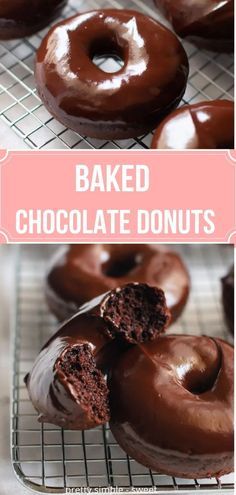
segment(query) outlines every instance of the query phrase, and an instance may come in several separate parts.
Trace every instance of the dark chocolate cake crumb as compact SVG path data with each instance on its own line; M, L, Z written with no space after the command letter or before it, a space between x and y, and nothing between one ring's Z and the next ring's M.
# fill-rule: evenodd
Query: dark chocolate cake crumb
M154 288L144 284L129 284L120 289L112 291L105 304L104 317L105 321L109 324L109 331L112 337L118 336L130 343L140 342L141 343L153 340L156 336L164 331L170 319L170 314L167 308L164 292L160 289Z
M58 363L58 367L63 373L68 381L72 384L76 394L81 404L87 412L90 418L100 424L102 424L109 420L110 416L109 412L108 389L105 378L101 371L98 369L90 347L87 343L82 345L76 345L66 351Z

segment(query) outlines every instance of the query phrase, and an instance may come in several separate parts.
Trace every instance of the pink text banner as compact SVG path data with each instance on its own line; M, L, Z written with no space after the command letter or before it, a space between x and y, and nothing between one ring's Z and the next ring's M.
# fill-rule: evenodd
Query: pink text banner
M0 243L81 242L163 242L183 243L205 242L234 243L236 236L235 201L235 177L236 155L233 151L181 152L129 151L123 152L101 151L97 153L93 151L55 152L23 152L0 150L0 179L1 195L0 218Z

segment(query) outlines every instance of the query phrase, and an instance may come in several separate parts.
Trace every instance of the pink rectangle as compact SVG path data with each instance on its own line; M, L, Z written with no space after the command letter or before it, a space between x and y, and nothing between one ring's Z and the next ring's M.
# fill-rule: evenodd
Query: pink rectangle
M163 152L155 151L76 151L67 152L60 151L20 152L14 151L7 153L2 150L0 158L1 169L1 215L0 220L1 242L176 242L233 242L236 230L235 213L235 166L236 156L234 152L216 151ZM85 165L88 174L89 184L95 191L76 192L76 165ZM114 169L118 171L116 176L117 180L110 184L111 191L106 190L106 174ZM142 185L136 191L136 185L140 186L137 174L143 167ZM149 175L148 188L144 183L144 172ZM122 183L126 190L122 191ZM118 187L114 190L115 182Z

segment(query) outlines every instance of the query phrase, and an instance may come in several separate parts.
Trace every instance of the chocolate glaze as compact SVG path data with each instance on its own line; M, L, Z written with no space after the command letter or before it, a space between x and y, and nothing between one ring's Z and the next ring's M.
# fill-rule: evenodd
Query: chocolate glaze
M109 244L94 245L74 245L60 248L53 258L47 277L46 290L47 301L52 312L61 320L65 319L73 315L81 304L102 293L130 282L138 282L160 287L164 290L168 306L172 316L172 321L176 320L181 313L188 299L190 284L189 276L186 268L179 255L164 246L146 245L117 245Z
M233 266L225 277L223 277L221 281L222 283L222 299L224 312L225 320L229 329L232 334L234 334L234 266Z
M234 431L233 410L233 348L223 340L204 337L180 336L164 336L153 342L133 347L121 355L115 368L113 368L109 383L111 394L111 430L121 447L138 462L157 472L185 478L202 478L226 474L233 470Z
M30 373L26 376L25 381L33 404L39 415L39 420L55 424L59 426L74 429L88 429L104 423L109 419L108 389L104 375L122 349L130 344L154 339L160 333L164 331L169 321L169 313L167 309L163 291L143 284L129 284L96 298L84 305L72 319L63 324L56 334L44 346L36 360Z
M40 353L30 373L26 378L26 382L31 400L35 408L39 414L38 419L39 421L52 423L59 426L71 429L86 429L95 427L99 422L98 418L91 417L87 407L81 404L76 388L68 377L62 373L60 364L66 351L76 348L85 344L89 345L96 362L100 357L104 349L109 344L110 339L103 330L103 321L95 317L82 314L81 316L78 315L61 327L57 333L46 345Z
M234 47L234 0L155 0L155 3L163 8L166 15L172 24L176 32L180 37L187 38L195 43L199 46L218 51L233 51Z
M173 108L177 106L185 91L189 69L186 53L175 35L156 21L140 13L126 10L112 10L108 9L89 12L78 15L60 23L51 29L38 49L35 74L39 95L50 113L66 126L81 134L97 138L118 139L138 136L150 130ZM110 74L104 72L92 62L94 55L114 54L122 58L125 64L118 72Z
M226 100L215 100L184 106L169 114L156 130L154 134L151 147L154 149L234 149L234 103Z
M5 40L29 36L45 27L59 15L66 4L68 0L0 0L0 39Z

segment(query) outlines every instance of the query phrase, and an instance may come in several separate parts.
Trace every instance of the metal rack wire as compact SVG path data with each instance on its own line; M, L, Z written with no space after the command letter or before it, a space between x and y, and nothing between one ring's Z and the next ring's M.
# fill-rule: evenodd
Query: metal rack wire
M175 490L190 494L197 490L206 493L233 493L233 475L226 476L221 479L195 480L178 479L151 472L127 456L114 440L108 426L85 432L63 430L52 425L38 423L36 413L29 399L23 380L24 376L30 369L38 351L55 329L56 321L50 314L44 300L43 286L45 269L48 262L49 253L55 247L37 246L21 247L16 277L16 316L14 332L14 367L12 397L12 459L15 472L21 482L26 486L36 491L46 493L62 493L75 487L86 493L94 493L99 487L117 493L134 493L135 487L141 495L148 487L153 494L171 493ZM172 333L206 334L230 338L223 321L220 293L220 277L224 275L233 261L233 246L221 246L191 245L176 247L182 254L191 272L192 287L190 299L182 317L172 328Z
M89 149L93 148L100 149L126 149L149 148L151 140L151 134L145 135L138 138L112 142L87 138L67 129L52 117L42 104L36 92L34 77L34 60L35 52L47 30L46 30L29 38L10 42L1 42L0 47L0 118L10 126L12 130L19 135L29 148L40 149ZM233 63L234 59L232 54L215 54L205 51L200 51L190 44L184 41L185 48L188 54L190 63L190 76L186 92L182 103L195 103L202 100L220 98L233 99L234 81ZM127 8L140 10L163 21L162 17L154 5L152 0L100 0L70 0L63 17L68 17L79 11L101 8ZM100 61L102 66L106 59Z

